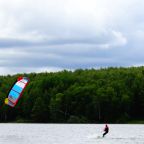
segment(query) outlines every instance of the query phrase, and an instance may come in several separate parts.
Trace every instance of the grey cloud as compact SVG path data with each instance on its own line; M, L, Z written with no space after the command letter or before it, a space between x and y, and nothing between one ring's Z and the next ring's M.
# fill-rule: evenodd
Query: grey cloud
M16 47L21 47L32 46L34 43L30 41L26 40L12 39L8 39L4 38L6 39L0 39L0 48L4 48L5 46L5 48Z
M119 45L120 38L123 37L121 33L121 35L119 34L120 32L115 33L112 31L97 35L97 36L94 34L87 36L88 35L81 36L77 35L79 36L72 35L70 36L64 35L57 37L53 38L49 38L49 36L45 36L39 40L40 39L33 39L17 38L1 38L0 41L0 47L9 47L7 48L14 47L18 47L41 46L58 45L64 45L68 44L72 45L77 44L95 45L100 48L103 48L104 45L110 45L112 48L113 44ZM118 38L118 34L120 35Z

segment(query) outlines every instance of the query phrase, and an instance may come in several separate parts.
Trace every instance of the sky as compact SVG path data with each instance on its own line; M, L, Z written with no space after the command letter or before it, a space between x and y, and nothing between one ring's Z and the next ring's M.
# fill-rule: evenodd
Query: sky
M97 68L108 67L119 67L144 66L144 0L0 0L0 75L37 72L54 72L66 69L68 70Z

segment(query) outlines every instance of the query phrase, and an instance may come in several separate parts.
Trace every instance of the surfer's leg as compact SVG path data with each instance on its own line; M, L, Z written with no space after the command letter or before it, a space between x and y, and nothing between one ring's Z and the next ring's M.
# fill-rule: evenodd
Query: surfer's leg
M104 137L106 133L107 132L103 133L103 137Z
M106 132L103 134L103 138L107 133L109 132Z

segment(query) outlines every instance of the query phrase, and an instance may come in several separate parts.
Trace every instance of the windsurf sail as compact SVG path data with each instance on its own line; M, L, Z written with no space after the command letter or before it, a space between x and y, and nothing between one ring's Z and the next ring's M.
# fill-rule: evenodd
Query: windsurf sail
M7 98L5 100L5 104L10 105L8 106L14 107L17 103L20 97L21 97L24 90L29 82L29 79L26 77L19 77L10 90L10 91Z

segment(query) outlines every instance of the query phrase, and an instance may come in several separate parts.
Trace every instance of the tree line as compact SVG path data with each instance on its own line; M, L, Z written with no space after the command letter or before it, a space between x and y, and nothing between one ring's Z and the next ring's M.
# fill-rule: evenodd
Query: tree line
M10 75L4 76L0 76L0 122L11 122L52 123L118 123L126 123L133 120L139 120L143 121L144 119L144 67L135 67L125 68L121 67L119 68L109 67L111 68L91 69L78 69L74 71L68 71L66 70L58 72L51 72L23 74ZM7 96L10 89L13 84L18 77L19 76L25 76L29 78L30 82L26 88L22 96L16 106L12 108L4 104L4 100Z

